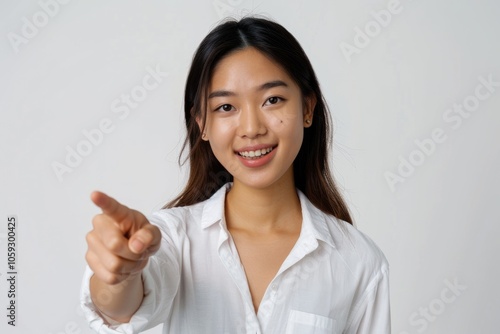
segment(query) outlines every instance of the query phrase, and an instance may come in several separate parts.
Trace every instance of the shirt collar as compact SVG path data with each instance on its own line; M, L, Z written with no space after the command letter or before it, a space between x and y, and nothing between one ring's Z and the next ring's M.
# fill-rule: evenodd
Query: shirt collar
M202 213L201 228L204 229L216 223L221 221L224 216L225 195L232 185L232 181L224 185L218 190L208 199L205 202Z
M301 205L302 217L303 217L301 234L303 234L305 238L309 235L315 239L320 240L335 248L335 244L332 237L331 232L327 225L335 222L330 219L326 219L328 215L313 205L304 193L297 188L297 191Z
M335 247L331 232L327 225L335 222L327 220L327 214L326 214L314 206L304 194L298 188L297 191L301 205L302 215L303 219L301 233L301 237L307 237L311 236L315 239L323 241L332 247ZM202 212L201 227L203 229L207 228L223 220L224 214L225 196L227 192L232 186L232 182L228 182L213 194L210 198L205 201Z

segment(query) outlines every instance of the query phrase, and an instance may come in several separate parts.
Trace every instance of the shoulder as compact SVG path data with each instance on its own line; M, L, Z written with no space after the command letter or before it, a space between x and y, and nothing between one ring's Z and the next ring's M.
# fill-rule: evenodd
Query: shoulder
M345 264L353 269L353 271L357 268L363 268L369 270L378 270L384 268L388 268L388 262L384 254L378 245L367 235L351 224L321 210L312 204L305 194L299 191L304 221L310 221L316 238L323 241L328 244L334 249L336 254L341 257Z
M334 248L334 252L341 260L351 273L357 276L373 276L382 273L387 273L389 269L389 264L387 259L380 247L376 244L372 238L349 223L324 212L315 207L309 206L310 210L315 212L311 215L320 221L315 224L324 225L322 232L328 234L328 240L330 240Z
M337 244L340 251L345 254L348 255L354 259L374 268L382 268L387 267L388 269L389 264L385 255L379 246L375 243L373 239L363 232L354 226L346 222L336 218L334 218L340 230L344 232L342 235L338 233L338 240Z

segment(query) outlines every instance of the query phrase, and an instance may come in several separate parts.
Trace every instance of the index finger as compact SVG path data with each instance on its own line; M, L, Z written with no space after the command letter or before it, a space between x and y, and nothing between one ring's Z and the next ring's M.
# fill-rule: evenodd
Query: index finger
M111 217L114 221L120 222L124 220L130 213L131 209L123 205L113 198L100 191L95 191L91 193L91 199L94 203L96 205L101 208L102 212L107 215Z

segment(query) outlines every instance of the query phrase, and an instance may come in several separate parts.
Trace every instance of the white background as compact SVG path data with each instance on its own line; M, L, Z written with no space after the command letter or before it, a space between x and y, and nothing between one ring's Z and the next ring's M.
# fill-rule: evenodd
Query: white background
M180 191L185 181L185 170L178 167L177 158L184 133L182 110L184 84L192 55L201 40L220 19L232 12L237 18L246 13L263 14L281 23L301 42L315 68L334 120L333 170L360 229L373 238L386 254L391 266L391 300L393 333L498 333L500 228L499 125L500 88L498 84L486 99L473 98L481 76L500 83L499 1L403 0L387 25L370 32L369 43L347 58L341 51L341 42L355 46L356 29L379 28L372 13L387 9L389 1L252 1L248 0L188 1L69 1L48 16L37 1L0 1L0 221L1 252L0 333L91 333L79 310L78 296L85 262L85 234L90 230L92 217L100 211L88 199L92 189L103 190L127 205L147 213L158 209ZM18 293L17 327L6 326L6 241L7 216L14 214L19 218ZM121 120L111 107L114 100L140 86L148 68L158 67L169 75ZM78 165L58 179L52 165L65 164L66 154L86 140L83 131L94 129L106 118L112 121L113 131L104 135ZM448 108L465 103L480 102L460 124L444 120ZM397 172L403 158L418 165L391 189L384 175ZM428 141L436 127L441 129L445 140L423 154L415 141ZM27 39L26 22L40 25ZM462 287L453 293L446 284L457 284ZM148 333L161 333L158 327Z

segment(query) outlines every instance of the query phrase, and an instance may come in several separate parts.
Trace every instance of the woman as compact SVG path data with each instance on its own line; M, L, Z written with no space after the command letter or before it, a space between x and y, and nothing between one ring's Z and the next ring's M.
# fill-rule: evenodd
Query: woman
M196 51L187 81L185 95L185 116L188 134L184 147L189 147L190 176L185 190L174 200L148 218L100 192L92 192L92 201L103 210L93 221L94 228L88 235L87 269L82 290L82 304L92 328L101 333L136 333L162 323L166 333L390 333L388 263L380 249L366 236L354 228L347 207L335 185L328 166L329 115L313 69L306 55L294 37L279 24L264 19L247 17L239 21L227 21L210 32Z

